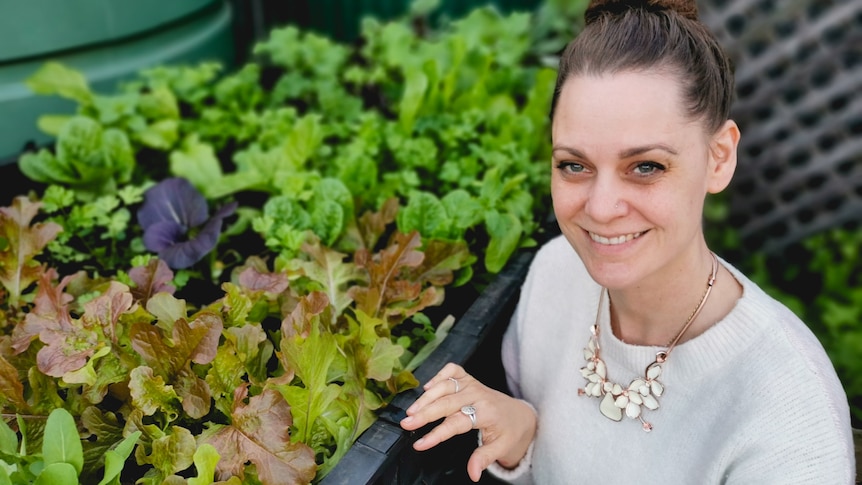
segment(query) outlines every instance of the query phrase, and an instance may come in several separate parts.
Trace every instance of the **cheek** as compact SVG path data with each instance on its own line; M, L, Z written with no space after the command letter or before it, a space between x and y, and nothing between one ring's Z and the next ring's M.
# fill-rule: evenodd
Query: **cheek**
M579 193L572 184L568 184L560 180L557 176L552 176L550 187L551 197L555 212L559 213L572 210L572 208L578 205L578 201L580 197Z
M643 206L649 211L651 218L662 221L663 226L680 228L691 226L692 228L700 226L703 208L703 194L696 191L680 191L676 192L658 193L650 199L651 203Z

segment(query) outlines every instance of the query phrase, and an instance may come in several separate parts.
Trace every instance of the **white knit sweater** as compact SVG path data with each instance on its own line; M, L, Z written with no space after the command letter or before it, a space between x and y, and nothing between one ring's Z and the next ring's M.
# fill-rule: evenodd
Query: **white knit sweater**
M489 470L500 478L516 483L557 484L811 484L851 484L856 471L847 398L819 341L799 319L726 262L722 261L743 287L743 295L729 315L701 335L676 347L658 380L666 387L656 411L644 410L644 417L654 428L647 434L638 420L611 421L599 412L600 399L577 394L586 382L579 370L585 365L583 348L587 344L601 292L568 242L559 236L540 249L523 286L520 301L504 339L502 355L512 394L534 405L540 421L531 452L513 472L494 464ZM653 361L658 348L624 344L610 330L606 299L601 318L601 347L609 378L625 386Z

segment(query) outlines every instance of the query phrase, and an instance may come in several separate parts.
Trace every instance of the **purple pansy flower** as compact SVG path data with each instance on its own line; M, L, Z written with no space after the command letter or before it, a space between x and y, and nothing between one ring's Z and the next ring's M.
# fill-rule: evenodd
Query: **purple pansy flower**
M144 231L143 240L145 247L150 251L157 252L160 258L166 262L168 266L174 269L187 268L201 259L215 247L221 232L222 221L236 210L237 202L231 202L221 207L213 216L209 217L206 199L185 178L169 178L148 189L145 195L144 202L137 214L138 220Z

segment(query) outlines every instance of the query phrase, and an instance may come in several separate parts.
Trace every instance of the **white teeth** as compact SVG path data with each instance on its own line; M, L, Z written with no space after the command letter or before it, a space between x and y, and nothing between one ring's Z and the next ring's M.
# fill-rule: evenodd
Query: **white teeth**
M617 245L625 243L630 241L638 237L644 233L641 232L613 237L609 238L601 236L597 234L590 232L589 234L592 240L600 244L611 245Z

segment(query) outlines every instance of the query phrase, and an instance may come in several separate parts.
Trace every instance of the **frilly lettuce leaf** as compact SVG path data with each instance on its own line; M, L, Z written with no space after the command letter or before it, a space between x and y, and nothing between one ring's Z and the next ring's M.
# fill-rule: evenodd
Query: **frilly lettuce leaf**
M209 368L205 379L215 403L215 408L225 415L229 415L232 407L232 393L236 388L245 384L244 378L246 374L241 357L235 345L227 343L220 346L217 351L216 356Z
M128 275L135 285L130 291L135 300L141 302L141 304L146 305L150 298L156 294L163 292L171 295L175 292L176 288L170 283L174 276L173 272L162 259L155 258L151 258L145 266L136 266L129 271Z
M167 416L169 421L173 421L179 415L180 399L172 385L166 384L163 377L155 375L153 369L146 366L139 366L131 371L129 385L130 393L134 406L142 411L144 415L150 416L161 410Z
M146 303L146 310L156 318L158 326L168 332L173 332L174 323L178 320L186 318L187 309L185 300L179 299L167 293L161 292L156 294Z
M364 280L365 274L354 264L346 261L346 255L330 249L316 242L304 244L301 251L312 259L308 260L297 260L296 264L303 270L304 276L319 284L322 291L326 294L328 301L334 308L332 315L333 319L342 313L353 301L348 292L349 287L356 282Z
M378 381L385 381L391 378L394 370L400 367L400 357L404 352L404 348L397 344L393 343L391 339L384 335L389 333L384 329L379 331L377 327L385 327L385 322L380 319L375 319L359 311L356 315L356 320L360 326L360 342L366 351L363 356L367 358L365 365L367 377ZM384 334L383 338L378 334Z
M112 280L102 294L84 304L84 313L81 318L87 327L98 327L102 329L103 335L113 343L117 344L117 326L121 315L133 310L133 297L128 286Z
M243 384L245 376L252 384L263 385L267 378L267 370L266 366L274 351L271 341L267 339L266 333L259 324L248 324L241 327L229 327L224 332L225 342L219 346L216 356L207 372L206 379L218 409L229 416L232 403L232 394L235 389Z
M303 386L294 385L278 387L292 408L296 436L303 442L309 442L312 427L317 419L332 403L339 393L339 387L332 383L331 370L337 359L341 358L335 336L327 330L328 326L321 324L320 315L329 304L324 294L313 293L307 297L303 297L290 317L283 322L279 356L285 369L299 378Z
M32 310L25 318L24 324L14 327L12 347L17 354L26 350L36 335L45 344L38 352L36 360L39 370L46 375L54 377L62 377L67 373L76 371L84 366L97 349L103 346L106 342L102 329L92 322L87 322L82 319L73 319L67 305L73 298L64 292L65 287L73 277L66 277L57 286L53 286L53 271L42 276Z
M197 447L195 438L189 430L180 426L170 426L166 433L151 442L150 454L142 453L143 448L139 446L136 451L136 458L140 464L151 464L154 468L148 471L146 475L136 483L158 485L162 483L164 479L177 472L187 469L193 464L194 454Z
M235 284L227 282L223 284L222 288L225 292L225 296L222 300L222 309L224 317L224 323L226 327L240 326L245 325L248 321L249 315L255 304L252 300L251 292ZM257 292L259 296L263 292Z
M245 463L251 461L256 467L258 476L263 483L296 484L307 484L315 477L316 467L313 449L302 443L292 443L289 431L292 421L290 406L276 390L265 390L259 395L251 397L244 403L249 390L245 387L239 387L235 393L230 425L214 425L204 432L200 439L202 444L211 444L222 458L216 466L217 480L225 480L233 476L245 478Z
M58 224L51 222L32 223L42 204L31 202L27 197L19 196L14 199L12 206L0 208L0 282L6 289L10 306L17 308L21 294L42 275L42 268L34 258L39 255L48 243L53 240L62 229Z
M0 354L0 409L4 409L10 405L19 410L26 410L28 406L24 396L24 387L19 377L17 369L11 364Z
M149 323L135 322L130 329L131 345L153 371L154 375L159 376L166 382L174 382L174 388L182 403L183 409L190 417L201 418L209 412L211 396L209 388L205 382L194 374L191 369L191 363L208 364L215 358L223 326L222 318L217 314L206 310L198 313L193 320L189 321L185 318L180 318L174 322L170 332Z
M249 260L254 261L255 265L248 265L240 274L238 278L239 285L244 288L254 291L260 290L272 294L279 294L288 289L289 283L287 275L283 273L273 273L266 270L262 260L256 257Z
M425 243L423 260L421 264L408 270L409 278L415 281L431 284L438 287L443 287L453 282L455 272L466 267L475 260L475 256L471 255L466 242L462 240L451 241L431 239Z
M399 203L397 198L391 198L386 200L377 212L368 211L358 218L356 229L359 234L358 239L362 241L362 247L370 251L374 250L379 240L386 230L388 225L395 221L399 210Z
M442 301L443 291L433 286L426 286L420 281L416 281L410 278L410 272L422 265L425 255L417 249L421 246L421 237L414 231L409 234L395 232L388 247L373 255L363 249L356 252L355 263L361 268L368 272L367 286L357 285L350 288L349 294L356 302L356 309L372 317L385 318L389 323L390 328L410 316L429 306L438 304Z

